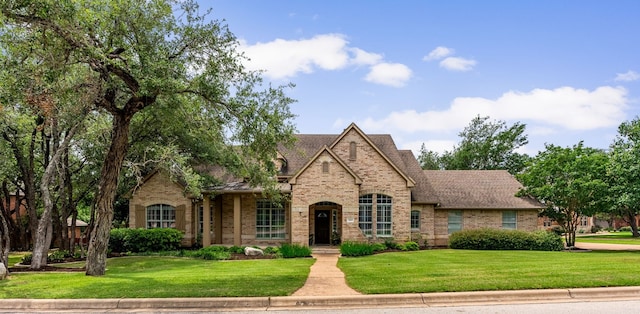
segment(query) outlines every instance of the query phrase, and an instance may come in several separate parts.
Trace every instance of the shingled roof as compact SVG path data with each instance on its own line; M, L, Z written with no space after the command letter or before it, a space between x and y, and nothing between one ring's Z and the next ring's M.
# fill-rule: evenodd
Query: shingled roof
M424 170L424 174L427 180L433 188L439 200L440 208L447 209L538 209L545 207L542 204L530 198L524 197L516 197L515 195L522 186L511 174L504 170Z

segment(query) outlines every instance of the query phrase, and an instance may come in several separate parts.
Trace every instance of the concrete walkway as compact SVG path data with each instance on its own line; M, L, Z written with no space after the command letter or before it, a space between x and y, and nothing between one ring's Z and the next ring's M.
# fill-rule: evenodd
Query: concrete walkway
M349 287L346 283L344 273L336 266L340 255L339 253L313 253L312 256L316 259L315 263L311 266L309 275L303 287L294 292L293 296L332 296L359 295L360 293Z
M640 245L633 245L617 244L595 243L580 242L576 242L575 245L576 247L581 249L596 250L600 250L623 251L636 251L640 250Z

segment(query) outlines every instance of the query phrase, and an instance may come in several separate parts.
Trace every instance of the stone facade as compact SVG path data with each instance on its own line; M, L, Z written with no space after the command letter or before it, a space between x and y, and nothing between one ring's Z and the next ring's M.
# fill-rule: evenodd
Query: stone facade
M469 172L468 178L456 172L445 172L432 173L422 170L411 152L398 150L389 135L366 135L353 123L340 135L299 135L296 149L283 149L278 153L279 177L285 187L282 192L287 200L282 207L285 225L274 231L278 237L265 239L263 234L259 239L257 221L272 218L258 217L257 205L262 198L260 190L244 186L241 181L230 182L225 186L203 193L203 198L197 199L184 194L184 187L171 181L163 172L155 172L145 180L143 185L133 192L130 202L130 227L147 227L147 207L163 203L176 209L175 227L185 232L184 245L193 245L206 238L209 242L204 244L275 246L284 243L308 244L335 243L336 237L343 241L383 241L388 238L401 242L412 240L422 245L441 246L448 244L448 210L463 210L463 229L486 227L500 228L502 224L502 211L517 210L517 229L536 230L538 208L536 204L513 200L515 192L510 191L518 184L508 174L492 172ZM489 184L482 183L466 184L467 180L476 181L486 174L488 182L498 185L479 192L484 197L479 200L469 200L469 206L457 201L459 197L449 200L445 197L451 189L447 179L449 173L456 179L455 189L481 189ZM372 202L370 234L365 234L359 224L360 197L370 195ZM378 223L388 227L387 221L378 216L376 195L382 195L387 210L380 213L390 212L390 233L385 235L386 229L378 230ZM419 227L411 229L411 211L419 212ZM211 216L209 223L201 226L201 216ZM210 203L209 215L199 209ZM208 237L201 236L201 230L209 230ZM466 190L460 195L474 195Z

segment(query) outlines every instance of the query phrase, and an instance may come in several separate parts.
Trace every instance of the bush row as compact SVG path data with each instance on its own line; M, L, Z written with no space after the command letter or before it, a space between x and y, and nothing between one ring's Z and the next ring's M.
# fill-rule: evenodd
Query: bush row
M109 244L109 249L113 252L154 252L175 250L179 248L183 237L183 233L175 229L169 228L145 229L141 228L136 229L122 228L111 229Z
M549 251L560 251L564 249L564 245L561 237L551 232L543 231L528 232L517 230L507 230L483 228L481 229L472 229L455 232L449 236L449 247L455 249L492 250L526 250Z
M348 256L353 257L371 255L376 252L380 252L389 249L395 250L412 251L416 251L420 249L419 245L415 242L411 241L406 242L403 244L399 244L395 242L391 239L387 239L384 243L372 243L352 242L348 241L343 243L340 247L340 251L343 256Z

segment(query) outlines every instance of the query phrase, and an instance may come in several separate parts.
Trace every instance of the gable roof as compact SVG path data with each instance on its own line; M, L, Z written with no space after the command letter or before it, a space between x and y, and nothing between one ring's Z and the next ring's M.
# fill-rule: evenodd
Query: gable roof
M299 175L305 171L309 166L325 152L327 153L343 167L353 178L355 184L361 184L362 182L361 178L351 169L331 150L325 145L311 158L309 160L305 165L298 170L296 174L289 179L289 183L293 185L296 184L296 181Z
M544 206L533 199L526 197L516 197L515 195L522 186L512 175L505 170L424 170L425 178L433 188L439 200L440 208L447 209L537 209L545 208Z
M334 141L329 147L332 149L352 130L359 134L393 169L405 179L407 183L407 187L415 187L415 180L408 176L405 171L397 166L403 165L401 158L399 158L398 150L389 134L382 135L377 137L380 142L376 143L359 128L355 123L351 123ZM394 155L395 162L390 159L385 152Z

